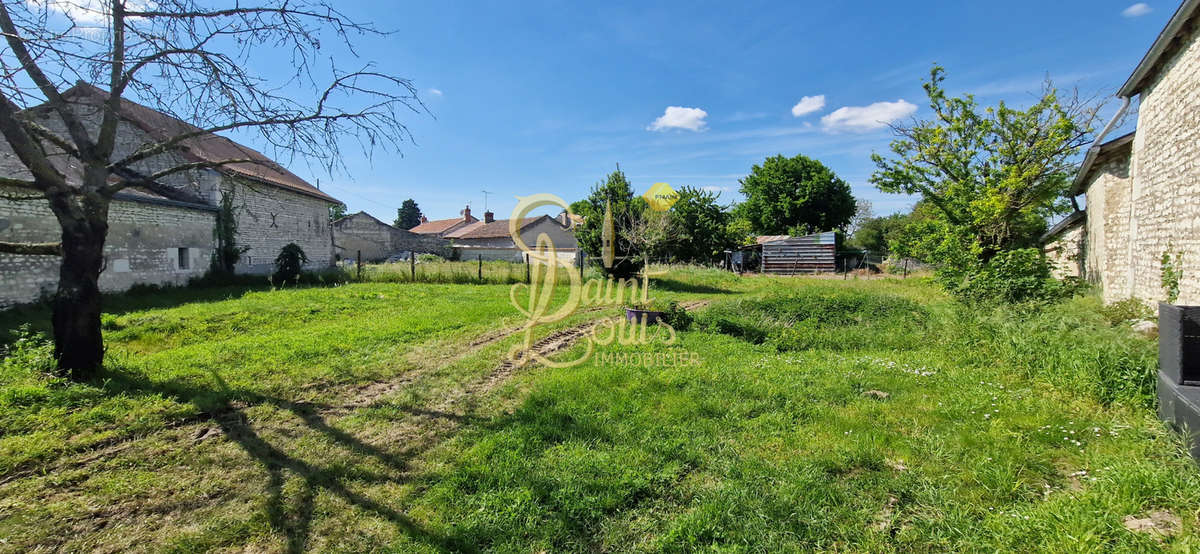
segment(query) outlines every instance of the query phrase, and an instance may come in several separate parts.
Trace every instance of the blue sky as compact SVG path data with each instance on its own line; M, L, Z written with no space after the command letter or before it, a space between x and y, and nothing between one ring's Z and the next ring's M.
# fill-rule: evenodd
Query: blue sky
M361 42L360 57L415 82L430 114L414 114L407 120L417 143L403 145L403 156L378 152L372 160L347 149L349 174L327 175L297 163L293 169L348 205L390 222L402 200L413 197L431 219L454 217L467 202L481 214L486 189L498 218L508 217L518 195L547 191L575 201L619 163L640 193L658 181L720 189L725 203L740 199L737 180L768 155L802 153L822 161L852 185L855 196L871 200L878 215L908 209L913 199L880 193L866 182L872 170L869 154L886 150L890 133L878 119L929 113L919 84L934 61L947 67L950 91L975 93L982 103L1028 101L1048 73L1057 84L1110 95L1128 76L1179 3L1173 0L1136 4L1129 0L1012 0L1005 2L809 2L619 3L416 3L386 8L375 2L338 2L347 13L397 33Z

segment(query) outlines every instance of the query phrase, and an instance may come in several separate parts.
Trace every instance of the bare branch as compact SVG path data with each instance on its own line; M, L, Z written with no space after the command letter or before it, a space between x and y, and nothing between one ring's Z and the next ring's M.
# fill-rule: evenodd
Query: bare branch
M95 155L108 159L114 149L119 119L119 114L125 82L124 78L126 49L125 42L125 23L124 4L123 0L111 0L112 39L109 86L110 90L100 126L96 146Z
M52 166L40 144L30 135L27 128L17 117L17 107L6 97L0 96L0 132L5 138L22 164L33 174L34 181L28 185L33 188L46 189L48 183L65 188L66 182L65 177L56 169Z
M61 117L68 129L73 141L82 149L90 149L93 144L82 122L67 104L54 84L34 59L26 46L26 41L19 33L11 18L6 4L0 1L0 27L10 48L20 62L22 69L36 85L46 98L48 103Z

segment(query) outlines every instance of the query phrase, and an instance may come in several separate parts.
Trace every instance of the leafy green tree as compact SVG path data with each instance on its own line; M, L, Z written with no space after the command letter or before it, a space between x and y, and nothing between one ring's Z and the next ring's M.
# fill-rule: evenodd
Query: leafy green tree
M849 185L819 161L800 155L790 158L778 155L766 159L762 165L754 165L750 174L741 180L741 191L747 198L742 210L757 234L804 234L845 228L855 213L855 203Z
M745 218L741 218L731 215L731 218L726 227L726 232L734 246L743 246L755 243L755 234L753 231L753 226L749 220Z
M1069 209L1064 195L1075 170L1074 157L1082 146L1089 142L1096 109L1075 97L1063 102L1054 88L1048 83L1039 99L1027 109L1014 109L1003 103L981 110L972 95L950 98L942 86L944 69L935 65L924 85L933 117L905 126L892 126L897 138L889 145L893 156L872 155L876 170L869 180L884 192L920 195L942 224L926 227L925 231L939 230L954 237L926 237L910 245L930 248L913 254L939 265L961 257L964 251L944 259L939 258L948 246L969 237L968 248L984 264L999 252L1036 245L1036 240L1046 229L1046 219Z
M900 238L905 228L911 222L909 214L894 214L886 216L869 218L860 222L852 237L851 245L863 249L884 254L890 253L890 247L889 242Z
M584 217L584 223L576 227L576 237L580 246L591 259L601 259L603 254L603 228L606 209L611 211L614 232L613 243L615 258L611 267L601 266L606 273L618 278L631 277L639 271L642 265L641 253L632 236L643 214L648 208L645 201L635 195L632 187L625 175L619 168L610 174L605 181L596 184L587 198L572 204L572 211Z
M403 201L401 206L398 210L396 219L393 225L401 229L408 230L419 225L421 220L422 214L416 202L411 198Z
M678 199L670 211L672 221L677 233L676 239L670 248L672 257L677 261L701 263L708 263L720 257L724 250L736 245L736 241L729 228L732 215L717 203L718 195L695 187L685 186L678 190Z
M329 207L329 221L332 222L345 217L346 213L346 206L343 204L336 204Z

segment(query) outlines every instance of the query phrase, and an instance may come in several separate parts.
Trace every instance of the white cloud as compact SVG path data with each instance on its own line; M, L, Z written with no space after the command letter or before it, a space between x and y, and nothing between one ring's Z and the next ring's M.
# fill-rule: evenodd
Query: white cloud
M825 95L818 95L816 96L805 96L796 104L792 107L791 112L794 117L800 117L817 111L821 109L825 106Z
M110 18L110 2L106 0L26 0L26 4L32 8L39 9L45 9L62 14L77 24L88 27L106 26ZM126 9L132 11L142 11L154 9L158 6L155 2L147 0L131 0L126 3Z
M859 107L842 107L821 118L822 125L828 131L868 131L882 128L895 121L909 116L917 111L917 106L901 99L895 102L879 102Z
M439 97L443 96L443 92L439 89L435 88L431 88L430 90L429 88L429 92L432 96L436 96Z
M696 132L704 130L708 124L705 120L708 114L704 110L697 108L670 106L665 109L664 114L656 119L647 129L653 131L662 131L670 129L686 129Z
M1132 5L1122 11L1122 16L1129 18L1134 18L1146 15L1152 12L1153 8L1146 3L1140 2Z

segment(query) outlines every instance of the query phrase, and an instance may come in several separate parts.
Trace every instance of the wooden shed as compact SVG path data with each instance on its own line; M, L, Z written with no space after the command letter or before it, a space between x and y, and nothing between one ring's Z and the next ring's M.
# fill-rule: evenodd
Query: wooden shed
M789 274L831 272L836 272L836 237L833 231L797 237L783 236L760 237L760 246L762 250L762 273Z

